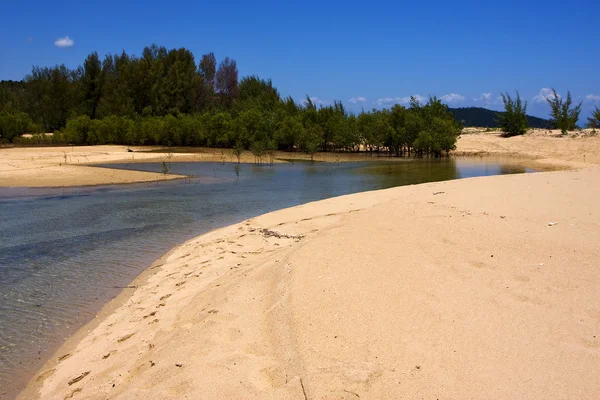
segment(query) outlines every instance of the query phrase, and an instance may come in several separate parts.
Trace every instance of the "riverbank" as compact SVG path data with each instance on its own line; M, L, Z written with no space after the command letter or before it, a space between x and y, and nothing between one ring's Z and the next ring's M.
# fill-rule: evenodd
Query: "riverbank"
M126 170L99 168L93 164L135 163L148 162L238 162L230 149L188 148L132 147L127 152L128 146L99 146L22 148L10 148L0 149L0 186L17 187L61 187L146 182L183 178L183 176ZM510 138L503 138L498 133L469 128L464 131L457 143L457 149L452 154L456 156L496 156L511 157L511 162L538 170L556 170L585 167L600 164L600 137L594 136L589 131L563 136L558 131L532 130L526 135ZM377 157L367 152L355 153L317 153L314 157L315 161L324 162L367 161L402 161L406 159L383 156ZM276 152L273 162L306 161L311 157L302 153ZM247 150L241 156L240 162L253 163L256 158Z
M402 187L339 197L271 213L209 233L182 244L153 265L91 322L70 339L32 380L20 398L238 398L381 398L385 397L480 398L593 398L600 389L600 277L597 266L600 218L597 209L599 168L582 170L467 179Z

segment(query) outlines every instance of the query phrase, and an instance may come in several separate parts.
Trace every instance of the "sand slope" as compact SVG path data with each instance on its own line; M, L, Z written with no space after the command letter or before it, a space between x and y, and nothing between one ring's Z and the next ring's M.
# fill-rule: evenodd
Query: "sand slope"
M591 163L600 164L600 137L592 133L590 129L574 132L570 132L566 135L562 135L560 131L554 130L530 129L526 135L504 138L497 132L486 132L479 128L466 128L457 143L457 148L454 153L458 155L506 155L532 158L534 162L526 164L535 168L546 170L570 168L582 168Z
M410 186L340 197L279 211L203 235L184 244L160 260L75 337L71 339L32 381L20 398L62 399L66 398L321 399L437 398L444 399L485 398L505 399L524 398L597 398L600 388L600 215L598 206L600 169L490 177Z

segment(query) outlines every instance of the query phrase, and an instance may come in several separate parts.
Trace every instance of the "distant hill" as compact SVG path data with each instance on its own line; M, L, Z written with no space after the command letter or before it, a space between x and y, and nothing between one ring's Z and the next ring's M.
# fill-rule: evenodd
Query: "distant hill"
M498 127L498 114L502 114L502 112L495 111L478 107L467 107L463 108L448 108L454 114L456 119L462 123L466 127ZM549 124L549 120L527 115L529 128L548 128Z

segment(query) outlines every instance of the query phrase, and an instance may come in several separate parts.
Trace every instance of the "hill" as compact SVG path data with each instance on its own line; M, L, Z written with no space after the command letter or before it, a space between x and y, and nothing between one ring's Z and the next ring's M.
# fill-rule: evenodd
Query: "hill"
M498 114L504 113L479 107L466 107L464 108L450 108L449 110L454 114L455 118L459 121L466 127L498 127ZM527 118L529 127L534 128L545 128L549 127L549 120L528 115Z

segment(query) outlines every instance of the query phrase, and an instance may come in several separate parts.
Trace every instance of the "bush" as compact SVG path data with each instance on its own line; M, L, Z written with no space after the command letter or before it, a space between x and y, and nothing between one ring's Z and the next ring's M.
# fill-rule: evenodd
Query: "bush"
M553 98L546 98L551 108L551 123L555 129L560 129L563 134L565 134L570 130L574 130L578 128L577 123L582 105L581 101L576 107L571 108L572 101L570 91L568 91L566 100L561 99L554 89L552 89L553 93Z
M503 93L501 94L505 109L505 114L499 114L500 129L504 132L504 137L509 137L519 135L526 133L528 126L526 114L527 102L522 103L519 93L517 91L517 97L513 100L508 93Z
M0 113L0 139L6 142L11 142L15 138L23 134L33 132L39 132L39 126L34 125L29 115L23 112L15 111L5 112Z
M600 110L597 105L593 113L592 111L592 117L589 117L588 120L587 127L590 128L600 128Z

